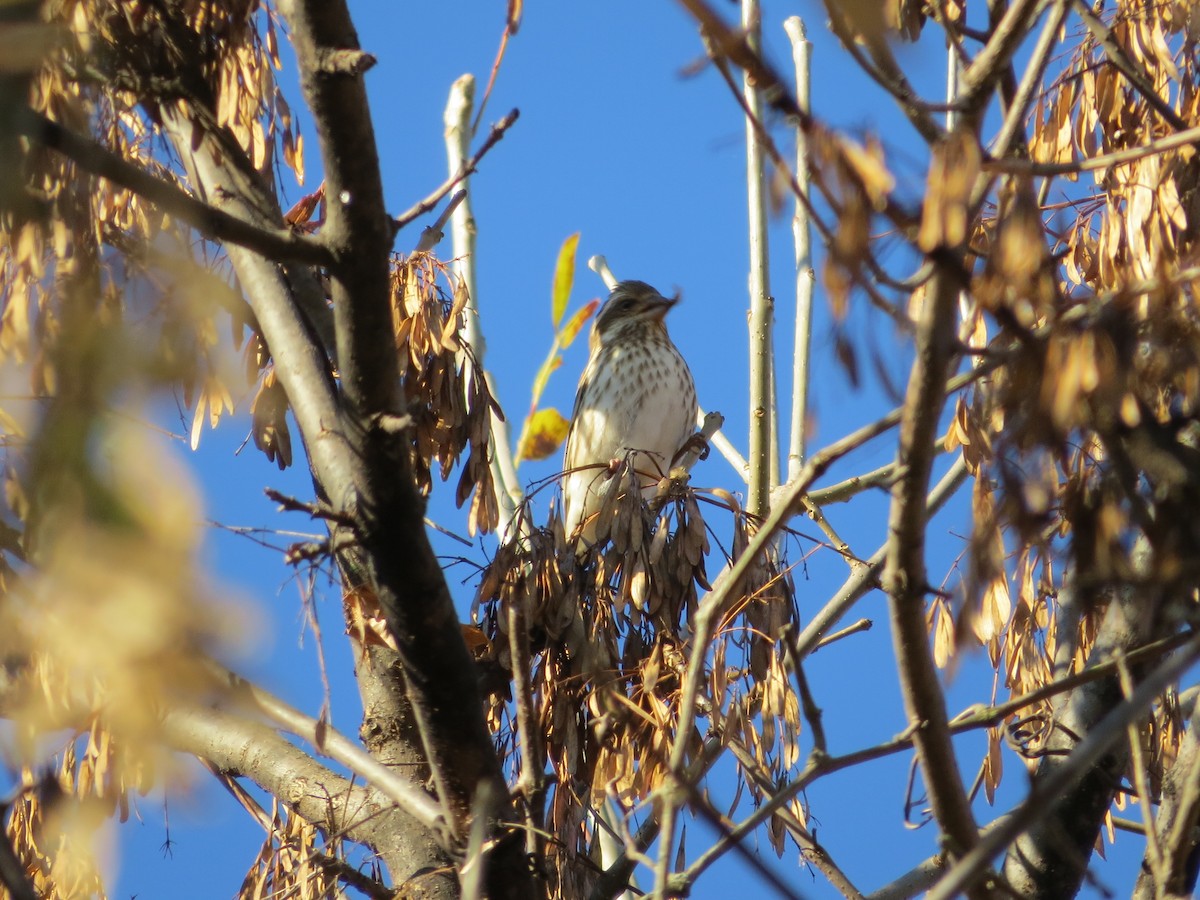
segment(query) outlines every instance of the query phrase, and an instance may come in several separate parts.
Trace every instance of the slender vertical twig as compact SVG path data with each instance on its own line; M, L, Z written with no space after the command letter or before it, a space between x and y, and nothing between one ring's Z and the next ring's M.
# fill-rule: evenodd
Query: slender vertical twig
M466 194L451 218L451 238L454 257L453 269L467 290L468 300L464 311L463 338L473 351L476 362L482 369L489 393L496 397L496 388L490 372L484 366L487 348L480 321L475 273L475 242L476 230L471 206L468 177L464 177L459 185ZM490 415L492 444L490 463L499 513L497 532L502 538L506 535L523 498L515 467L506 423L493 410ZM466 73L453 83L444 114L444 134L450 175L464 171L470 156L470 121L474 98L475 78Z
M811 252L811 224L809 216L809 185L808 140L805 131L798 127L796 131L796 181L802 195L797 197L793 219L796 271L796 309L793 368L794 373L788 460L788 481L795 479L804 465L806 452L812 313L815 277ZM785 20L784 27L791 43L796 75L796 95L798 104L803 111L809 111L811 63L811 44L808 40L803 20L796 15Z
M1126 733L1130 748L1130 764L1136 796L1143 820L1147 842L1147 853L1152 875L1157 885L1165 886L1167 881L1167 871L1156 825L1148 774L1148 765L1141 741L1141 725L1143 720L1131 720L1126 727ZM1124 652L1119 652L1115 659L1123 698L1128 701L1134 692L1134 682Z
M773 367L772 324L773 313L768 274L768 248L766 220L763 147L755 122L762 119L762 102L757 83L748 72L743 77L743 89L749 115L746 120L748 224L750 258L749 277L750 312L749 321L750 393L749 449L750 473L747 511L764 518L769 510L770 477L771 471L770 455L777 452L773 440L775 411L771 406L771 371ZM761 41L761 12L758 0L743 0L741 7L742 25L749 46L756 54Z

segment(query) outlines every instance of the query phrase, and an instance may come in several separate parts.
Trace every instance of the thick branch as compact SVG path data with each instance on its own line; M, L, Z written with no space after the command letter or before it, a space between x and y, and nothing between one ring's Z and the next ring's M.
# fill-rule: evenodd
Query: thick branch
M410 438L406 431L388 427L404 410L392 327L389 258L395 228L385 209L376 142L360 66L331 65L331 60L364 58L345 3L331 0L290 0L279 5L291 27L305 95L314 116L326 173L328 216L323 235L337 259L330 274L343 402L342 430L354 453L352 496L331 499L356 518L357 550L340 558L349 578L374 591L396 641L405 684L439 797L459 838L465 839L471 817L481 812L475 798L484 795L506 805L507 792L484 720L473 664L463 642L453 602L423 525L423 501L417 493L409 462ZM487 885L493 897L526 896L531 889L519 842L501 840L491 854L498 865L488 867Z
M926 494L933 458L933 443L945 397L945 383L953 354L955 310L960 286L948 270L935 273L918 325L916 353L901 424L898 470L904 473L893 487L887 558L883 579L888 594L894 644L903 695L910 723L917 729L914 740L933 812L954 856L968 851L979 837L951 744L943 696L929 645L925 621L925 599L928 589L925 561Z
M265 725L218 709L180 706L165 715L162 723L163 737L175 749L198 756L228 775L244 776L324 830L376 850L387 865L397 886L420 878L426 897L450 900L454 893L450 878L422 874L432 868L448 870L451 860L445 853L425 845L425 830L374 790L356 784L326 768Z

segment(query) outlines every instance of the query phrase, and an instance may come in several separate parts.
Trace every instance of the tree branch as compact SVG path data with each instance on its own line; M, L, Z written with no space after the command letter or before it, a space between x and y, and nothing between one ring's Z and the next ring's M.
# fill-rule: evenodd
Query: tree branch
M441 185L426 197L392 220L393 228L398 231L432 209L448 194L475 172L480 161L504 136L507 131L519 119L519 110L514 108L492 127L487 138L471 158L462 162L457 171Z
M39 113L25 108L15 119L20 132L38 144L57 151L70 159L82 170L111 181L152 202L161 210L191 226L208 239L235 244L277 261L294 261L325 265L332 260L331 254L321 241L282 227L269 229L244 220L194 197L172 184L154 176L90 138L81 136Z
M928 518L925 497L933 459L932 445L945 399L945 386L953 353L955 316L959 287L954 274L958 266L938 270L928 290L918 324L916 353L902 417L897 467L904 474L893 486L886 562L882 580L887 591L897 665L909 721L915 727L914 742L935 818L947 838L952 856L959 856L974 846L979 838L950 740L944 699L931 653L925 621L925 598L929 587L925 563L925 531Z
M474 666L464 643L452 599L423 524L423 501L417 492L409 460L411 435L379 424L405 412L391 322L389 257L396 228L385 208L374 129L360 69L330 68L329 60L362 53L345 3L337 0L285 0L279 5L291 28L305 96L314 116L326 175L328 210L323 236L336 257L330 275L343 403L341 427L354 455L352 494L330 499L356 517L357 550L339 557L350 586L373 590L396 641L405 687L438 795L457 838L465 841L480 798L487 797L507 807L508 793L484 718ZM485 881L493 898L527 896L532 889L521 843L510 834L490 843Z
M1165 661L1137 687L1131 696L1112 709L1073 751L1050 777L1036 780L1026 798L1011 816L986 835L970 852L959 861L928 895L928 900L948 900L958 894L979 875L992 859L1035 822L1052 813L1069 791L1123 735L1128 724L1141 716L1159 694L1200 658L1200 637L1193 636L1178 655Z

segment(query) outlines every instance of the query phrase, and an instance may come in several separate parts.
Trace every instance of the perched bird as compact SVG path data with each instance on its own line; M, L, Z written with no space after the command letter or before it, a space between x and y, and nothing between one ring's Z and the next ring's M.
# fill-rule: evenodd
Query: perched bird
M565 534L570 538L581 528L583 542L594 541L595 525L587 520L599 510L599 494L612 461L623 459L628 451L637 451L633 463L646 493L669 470L673 457L694 431L698 407L693 379L687 364L668 335L663 318L678 300L666 298L640 280L618 282L597 315L589 335L590 356L578 387L573 415L566 442L563 500Z

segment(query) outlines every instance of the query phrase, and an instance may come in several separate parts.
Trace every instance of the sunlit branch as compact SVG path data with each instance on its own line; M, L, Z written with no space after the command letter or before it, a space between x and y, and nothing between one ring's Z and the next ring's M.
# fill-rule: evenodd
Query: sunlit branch
M494 398L499 396L493 378L486 366L487 344L480 319L478 286L475 274L475 250L476 230L469 193L469 177L462 177L463 200L451 219L454 268L467 290L468 301L464 310L463 336L473 351L476 363L483 371L489 392ZM491 434L490 464L498 509L497 534L506 536L517 508L523 499L506 422L493 409L489 415ZM464 172L470 165L467 156L471 131L468 126L471 115L475 81L471 75L464 75L454 82L444 115L445 137L449 167L452 173Z
M443 831L445 822L437 803L422 789L398 775L366 752L361 747L332 728L327 722L308 716L262 688L213 663L212 668L217 677L232 689L234 696L250 704L270 721L309 743L320 753L344 765L397 804L400 808L435 832Z
M810 194L810 165L807 136L802 128L796 128L796 186L805 197L796 199L792 225L796 268L796 306L793 357L793 382L787 475L789 481L794 479L805 461L806 450L813 302L815 279L811 247L811 227L808 198ZM791 43L796 76L796 102L802 109L809 110L812 48L800 17L794 16L785 20L784 26Z
M1035 781L1025 800L1013 811L1012 816L987 835L956 864L928 895L929 900L950 900L974 880L990 861L1036 821L1050 814L1066 793L1124 733L1128 724L1141 716L1159 694L1180 677L1200 656L1200 637L1193 635L1180 653L1165 661L1141 682L1131 696L1109 712L1071 753L1067 762L1049 777Z
M762 119L762 105L758 86L748 71L743 74L742 95L747 115L745 123L749 259L749 375L750 383L748 449L750 472L746 507L753 516L765 517L770 502L772 459L778 455L775 420L778 412L771 406L771 382L774 365L772 328L774 313L768 274L768 253L765 192L764 149L755 123ZM758 54L761 38L761 12L757 0L741 0L742 27L750 52Z
M809 499L815 506L846 502L864 491L874 488L890 488L896 477L897 468L894 461L869 472L851 477L828 487L816 488L808 494Z

